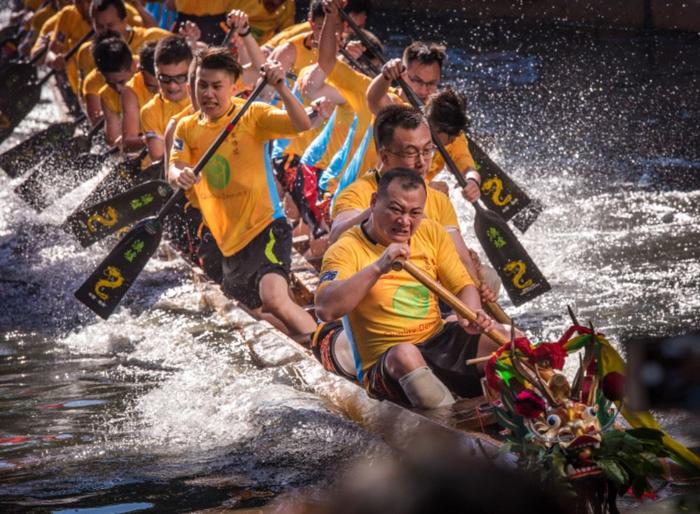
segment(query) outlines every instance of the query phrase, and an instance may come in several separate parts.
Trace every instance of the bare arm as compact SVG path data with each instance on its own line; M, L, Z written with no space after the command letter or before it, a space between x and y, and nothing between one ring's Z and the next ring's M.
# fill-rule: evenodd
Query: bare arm
M253 68L257 72L263 65L267 59L260 48L257 42L251 33L248 16L243 10L233 10L228 14L227 21L228 25L232 27L236 27L238 35L242 40Z
M345 280L330 283L320 290L316 297L316 313L322 321L329 321L340 318L354 309L362 300L383 274L391 270L391 266L395 259L399 258L408 259L410 254L408 244L391 243L385 250L381 257L372 264L364 268Z
M363 211L352 209L344 211L338 214L333 221L329 237L329 243L331 244L338 240L343 232L367 219L370 213L370 209L368 208Z
M367 90L367 97L369 108L374 115L384 107L392 103L391 99L387 93L391 83L381 72L372 81Z
M273 61L269 61L262 66L262 72L267 78L268 82L275 88L285 107L288 116L294 128L298 132L302 132L308 130L311 126L311 121L307 112L303 106L292 92L288 88L284 79L285 74L283 68L279 63Z
M319 41L319 64L326 76L330 75L336 63L337 47L337 40L336 33L342 31L341 21L338 12L337 7L334 2L324 2L324 9L326 13L323 24Z
M310 73L301 78L301 91L302 95L308 98L315 99L322 97L326 98L336 105L342 105L346 103L345 98L339 93L335 87L325 83L325 75L321 67L317 64Z
M153 162L160 160L164 156L165 150L165 145L163 139L159 136L149 136L146 140L146 144L148 149L148 153L151 160Z
M122 144L125 151L130 151L142 149L144 145L140 135L140 118L138 100L137 96L130 88L126 87L121 91L122 113Z
M86 112L89 120L92 126L93 126L99 121L103 114L102 109L101 101L99 95L92 94L88 94L85 96Z

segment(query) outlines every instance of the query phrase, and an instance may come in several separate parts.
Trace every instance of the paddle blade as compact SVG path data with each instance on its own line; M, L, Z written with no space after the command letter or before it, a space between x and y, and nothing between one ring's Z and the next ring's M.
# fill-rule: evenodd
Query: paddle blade
M58 145L71 136L75 128L75 122L63 122L51 125L42 131L33 135L0 155L0 166L8 176L14 178L22 174L39 163L43 159L47 156L47 147L49 152L53 151L54 147Z
M41 88L37 83L36 68L27 62L10 64L0 75L0 143L4 141L40 100Z
M497 213L506 221L530 204L531 200L525 192L494 162L490 158L483 149L468 137L470 151L481 176L481 186L482 200L489 210Z
M88 279L81 286L75 293L76 298L103 319L107 319L116 308L126 293L143 269L159 245L162 234L162 224L155 218L150 218L140 223L124 236Z
M514 305L519 306L543 294L551 289L547 281L526 251L515 236L506 222L496 214L483 208L476 208L474 227L477 236L486 254L502 281L504 287Z
M70 215L63 226L75 236L84 248L96 242L143 218L156 214L163 206L174 191L166 181L155 180L143 183L127 191L107 200L77 211Z

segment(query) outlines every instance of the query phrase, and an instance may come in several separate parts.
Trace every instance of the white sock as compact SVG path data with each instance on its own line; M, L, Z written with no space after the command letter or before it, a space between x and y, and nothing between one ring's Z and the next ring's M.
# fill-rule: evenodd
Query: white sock
M451 393L447 388L433 373L428 367L422 367L414 370L403 376L399 379L399 383L412 405L414 407L422 409L434 409L440 407L448 406L454 403L455 401Z

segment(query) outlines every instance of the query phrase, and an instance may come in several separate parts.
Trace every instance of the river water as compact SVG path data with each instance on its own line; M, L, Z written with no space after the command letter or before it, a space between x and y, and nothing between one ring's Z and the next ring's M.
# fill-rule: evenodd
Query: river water
M324 485L345 461L362 456L382 460L391 450L377 437L339 414L332 406L311 392L288 366L265 367L251 357L250 348L265 330L247 321L231 322L201 309L199 290L183 262L159 256L152 261L110 321L100 321L73 299L72 292L108 251L113 241L84 250L57 226L95 183L87 183L38 215L11 192L17 182L0 173L0 508L4 512L125 512L154 510L180 512L217 507L239 508L261 506L282 493ZM568 323L565 306L569 304L617 344L636 334L670 335L687 331L700 323L700 193L700 44L697 36L581 32L575 27L527 29L515 26L467 24L465 12L431 19L417 30L410 17L378 12L371 25L397 55L410 33L445 39L451 48L446 80L469 95L474 131L482 136L492 157L534 196L544 202L547 208L521 240L551 283L552 292L516 309L503 297L503 305L535 340L558 338ZM0 151L58 118L47 91L42 102ZM671 433L696 446L700 429L685 413L668 411L662 418ZM470 209L455 195L466 238L470 239Z

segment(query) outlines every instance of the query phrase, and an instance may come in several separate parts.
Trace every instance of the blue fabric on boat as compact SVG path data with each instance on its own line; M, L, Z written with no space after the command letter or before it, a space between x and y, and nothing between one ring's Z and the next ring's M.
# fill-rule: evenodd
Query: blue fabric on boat
M326 152L331 138L336 117L337 109L335 109L323 129L309 145L301 158L300 163L314 167Z
M327 167L324 171L319 181L319 191L326 191L329 181L338 177L346 165L358 123L358 117L355 116L347 134L344 144L333 157Z
M166 30L170 30L174 23L177 15L176 11L167 8L165 2L147 2L145 8L154 17L159 27Z
M361 164L372 136L372 126L370 125L367 129L363 138L356 152L342 176L337 189L334 194L331 204L331 210L333 209L335 201L338 196L344 189L355 181L359 173Z

